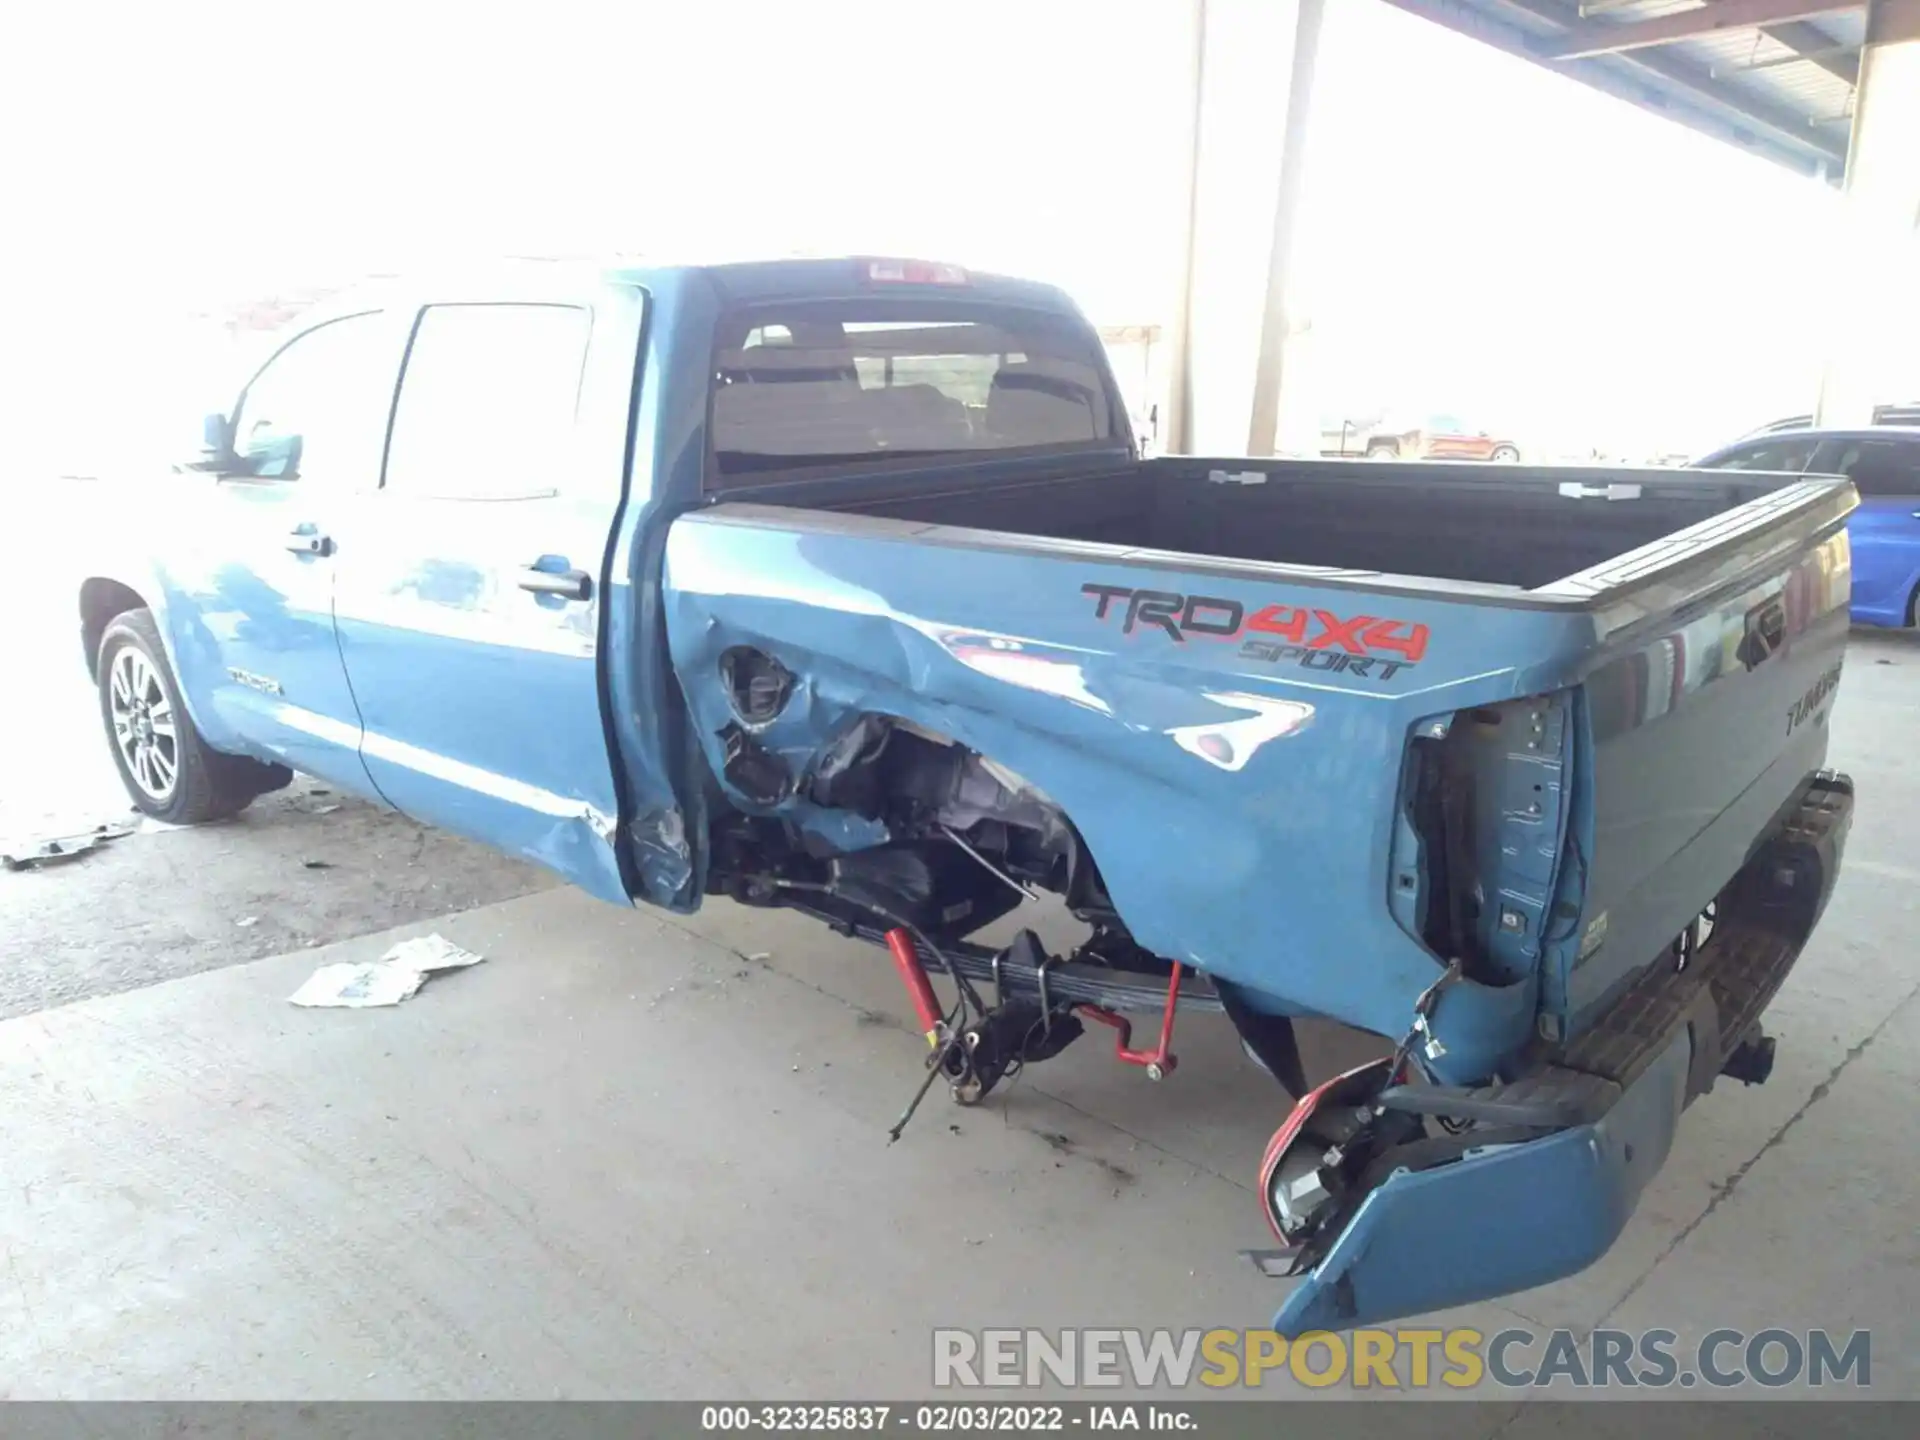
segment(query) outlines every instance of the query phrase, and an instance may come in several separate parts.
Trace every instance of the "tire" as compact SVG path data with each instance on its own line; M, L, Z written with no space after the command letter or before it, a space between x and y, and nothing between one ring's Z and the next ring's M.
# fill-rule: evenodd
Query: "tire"
M1520 453L1515 447L1508 445L1495 446L1488 459L1492 463L1517 463L1520 459Z
M287 768L214 751L205 744L187 715L150 610L138 609L118 614L103 631L96 667L101 714L106 737L124 786L138 811L171 824L194 824L226 818L239 813L259 795L289 784L293 774Z
M1389 443L1369 446L1365 453L1365 459L1375 461L1396 461L1400 458L1398 445Z

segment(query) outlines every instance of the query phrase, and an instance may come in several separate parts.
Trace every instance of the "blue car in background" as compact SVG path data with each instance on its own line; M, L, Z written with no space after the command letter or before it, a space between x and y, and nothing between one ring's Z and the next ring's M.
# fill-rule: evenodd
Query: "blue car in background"
M1848 476L1859 492L1861 504L1849 521L1853 571L1851 617L1856 624L1889 627L1920 627L1920 425L1846 430L1793 430L1749 438L1697 462L1698 467Z

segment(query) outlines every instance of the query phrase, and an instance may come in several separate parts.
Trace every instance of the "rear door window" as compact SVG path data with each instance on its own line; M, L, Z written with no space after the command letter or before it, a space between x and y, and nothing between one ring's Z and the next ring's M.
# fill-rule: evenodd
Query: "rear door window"
M881 467L940 458L1107 447L1126 434L1109 387L1097 338L1067 318L1018 308L880 298L796 304L743 314L722 322L711 384L709 488L728 488L840 467Z
M465 303L428 305L420 314L400 386L386 464L385 488L399 493L447 499L529 498L557 491L566 473L591 319L585 309L555 304Z
M1863 500L1882 498L1920 498L1920 436L1913 439L1867 438L1830 441L1822 450L1816 468L1822 472L1843 474L1852 480Z
M1805 436L1765 440L1710 462L1710 468L1791 473L1800 473L1806 470L1817 444L1815 439Z

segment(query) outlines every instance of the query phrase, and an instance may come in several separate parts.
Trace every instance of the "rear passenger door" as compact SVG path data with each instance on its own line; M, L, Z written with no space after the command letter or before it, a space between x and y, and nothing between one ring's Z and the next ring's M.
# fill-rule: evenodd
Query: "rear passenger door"
M1916 624L1915 605L1920 592L1920 435L1834 438L1823 443L1810 468L1816 472L1844 474L1853 480L1862 502L1849 523L1853 565L1852 612L1855 619L1870 624L1894 626Z
M334 605L342 655L363 724L362 756L375 785L402 812L545 865L605 899L627 902L616 851L619 800L600 685L600 652L610 540L621 507L641 308L639 292L616 289L561 301L451 298L419 307L396 398L382 486L359 507L339 543Z

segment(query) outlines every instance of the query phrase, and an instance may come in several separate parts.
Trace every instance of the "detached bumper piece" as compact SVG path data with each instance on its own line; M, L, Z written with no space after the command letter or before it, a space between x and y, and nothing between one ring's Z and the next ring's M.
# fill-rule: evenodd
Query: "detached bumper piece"
M1808 939L1836 882L1853 804L1852 782L1824 772L1811 783L1786 823L1761 845L1719 899L1713 934L1679 967L1670 959L1653 964L1602 1019L1520 1081L1481 1089L1396 1086L1384 1060L1341 1077L1304 1098L1270 1144L1260 1173L1263 1202L1281 1248L1252 1255L1264 1271L1303 1277L1274 1317L1274 1329L1287 1336L1377 1323L1512 1293L1577 1273L1609 1250L1671 1149L1680 1113L1721 1075L1755 1084L1771 1069L1772 1042L1760 1033L1759 1020Z

